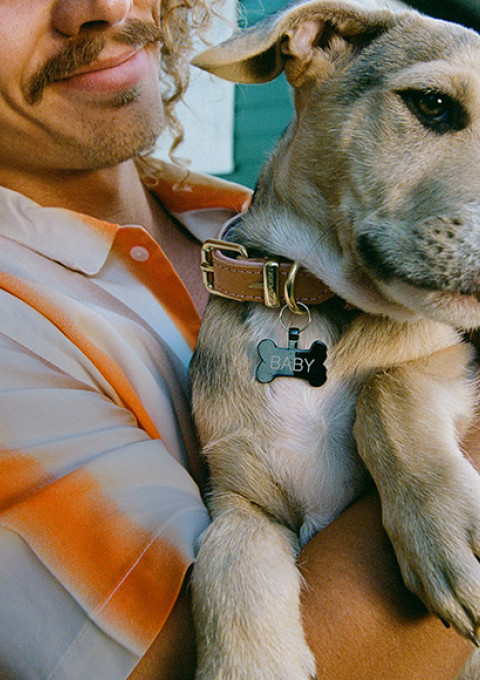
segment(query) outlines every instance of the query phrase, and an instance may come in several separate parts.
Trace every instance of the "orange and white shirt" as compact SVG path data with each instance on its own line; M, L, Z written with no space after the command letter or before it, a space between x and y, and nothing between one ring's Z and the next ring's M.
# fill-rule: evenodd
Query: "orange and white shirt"
M188 399L187 368L200 320L187 291L158 244L139 226L119 226L61 209L41 207L24 196L0 186L0 674L25 680L120 680L127 677L161 629L172 608L194 554L196 541L209 520L194 478L201 476ZM215 234L220 223L245 206L251 193L236 185L192 174L183 184L167 165L161 174L144 178L152 193L200 239Z

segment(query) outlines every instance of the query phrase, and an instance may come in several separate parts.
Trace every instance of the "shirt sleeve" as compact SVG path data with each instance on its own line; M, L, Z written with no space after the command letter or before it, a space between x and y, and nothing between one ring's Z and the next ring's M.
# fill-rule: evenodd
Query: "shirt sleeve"
M0 568L0 609L5 606L0 635L0 656L11 669L17 663L28 664L15 675L23 678L116 679L126 677L160 631L173 606L194 553L195 542L207 523L207 513L197 488L187 471L170 455L160 439L153 439L140 427L129 409L114 400L81 365L71 372L66 366L75 363L75 353L59 343L57 356L68 355L68 362L55 362L6 334L0 334L0 528L0 561L4 567L14 553L21 558L10 578ZM56 637L55 654L40 669L43 645L37 644L44 629L46 637ZM25 595L26 579L31 589L50 593L46 610ZM16 626L23 629L22 654L16 654L11 639ZM47 321L38 323L36 333L49 333ZM98 673L98 658L108 667ZM47 611L56 612L45 624Z

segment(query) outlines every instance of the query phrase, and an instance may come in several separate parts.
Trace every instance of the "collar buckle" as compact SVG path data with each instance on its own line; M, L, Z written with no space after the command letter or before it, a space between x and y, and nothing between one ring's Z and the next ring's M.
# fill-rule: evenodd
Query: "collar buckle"
M230 299L236 299L229 295L221 292L215 288L214 275L215 270L212 259L214 250L219 250L233 253L245 259L249 257L246 249L243 245L229 242L217 239L208 239L201 245L201 262L200 266L202 274L203 283L209 292L218 296Z

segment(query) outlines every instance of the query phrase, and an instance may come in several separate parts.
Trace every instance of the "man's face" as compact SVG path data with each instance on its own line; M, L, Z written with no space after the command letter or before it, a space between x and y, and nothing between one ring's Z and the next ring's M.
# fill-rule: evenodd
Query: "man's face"
M114 165L135 155L152 144L164 126L164 115L158 83L159 33L155 21L160 0L0 0L0 171L2 165L30 171L96 169Z

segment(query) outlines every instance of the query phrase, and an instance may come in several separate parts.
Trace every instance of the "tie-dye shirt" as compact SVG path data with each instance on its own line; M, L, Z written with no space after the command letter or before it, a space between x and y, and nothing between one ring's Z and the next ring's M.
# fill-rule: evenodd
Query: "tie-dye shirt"
M170 612L194 555L195 543L209 520L195 481L201 474L190 414L186 373L200 320L187 291L158 244L139 226L118 226L62 209L41 207L20 194L0 187L0 674L25 680L119 680L127 677L161 629ZM218 225L248 202L249 192L240 186L193 174L183 183L178 183L178 173L166 165L161 173L143 178L153 194L157 194L165 207L201 239L214 233Z

